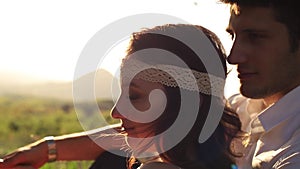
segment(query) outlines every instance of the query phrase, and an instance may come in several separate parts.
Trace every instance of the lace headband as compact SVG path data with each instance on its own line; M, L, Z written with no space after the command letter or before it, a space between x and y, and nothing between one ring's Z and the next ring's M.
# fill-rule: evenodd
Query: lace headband
M196 91L208 95L213 95L221 98L223 97L223 93L225 81L224 79L210 74L197 71L193 70L172 65L159 64L155 65L150 65L138 60L134 59L130 59L123 62L121 70L122 83L130 82L134 78L140 79L151 82L157 82L169 87L179 87L179 88L191 91Z

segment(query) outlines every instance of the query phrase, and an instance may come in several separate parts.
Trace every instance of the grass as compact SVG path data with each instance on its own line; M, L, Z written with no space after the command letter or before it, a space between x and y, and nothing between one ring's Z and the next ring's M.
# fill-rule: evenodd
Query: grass
M65 101L34 97L26 96L8 95L6 96L0 96L0 157L18 148L38 140L49 135L60 135L83 131L83 129L79 121L72 102L70 101ZM92 162L88 161L74 161L72 162L58 162L47 164L41 168L43 169L73 169L88 168ZM98 102L105 121L111 124L117 122L110 117L109 110L112 106L113 102L109 100L100 100ZM93 127L102 127L104 124L97 124L94 120L96 115L99 116L98 112L94 112L93 116L84 117L89 119ZM98 110L90 110L94 111Z

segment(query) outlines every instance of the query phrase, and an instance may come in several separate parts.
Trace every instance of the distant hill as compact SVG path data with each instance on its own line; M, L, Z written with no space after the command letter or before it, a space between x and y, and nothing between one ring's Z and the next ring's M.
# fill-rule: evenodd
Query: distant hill
M2 72L0 75L0 95L10 94L21 95L29 95L42 97L59 99L68 100L72 100L73 98L72 87L73 83L71 82L51 82L43 80L37 80L31 79L30 82L25 80L27 79L22 75L15 74L13 75L6 75ZM104 99L112 99L112 86L116 80L110 73L105 70L99 70L96 74L93 72L81 77L73 82L76 83L81 85L83 92L87 85L91 85L86 82L95 81L95 94L97 98ZM89 98L84 96L83 96L83 100Z
M86 75L81 77L73 82L73 89L77 91L72 93L80 96L79 101L89 101L94 98L98 98L115 99L118 95L119 91L118 82L117 78L115 78L108 72L104 70L101 70L97 72L92 72ZM79 98L77 97L75 96L75 98Z

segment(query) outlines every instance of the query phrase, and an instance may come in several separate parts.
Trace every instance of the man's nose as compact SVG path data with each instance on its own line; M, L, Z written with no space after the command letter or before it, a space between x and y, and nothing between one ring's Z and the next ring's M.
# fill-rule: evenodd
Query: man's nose
M247 60L246 53L245 55L245 50L242 44L241 44L237 41L235 40L233 44L229 55L227 59L228 63L232 64L233 65L234 65L246 62Z

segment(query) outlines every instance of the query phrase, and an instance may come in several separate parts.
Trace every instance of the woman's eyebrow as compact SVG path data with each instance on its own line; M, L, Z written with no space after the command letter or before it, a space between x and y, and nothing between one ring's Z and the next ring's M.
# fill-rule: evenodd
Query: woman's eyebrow
M129 88L141 88L141 86L133 82L129 82L131 83L125 85L125 86L129 86Z

